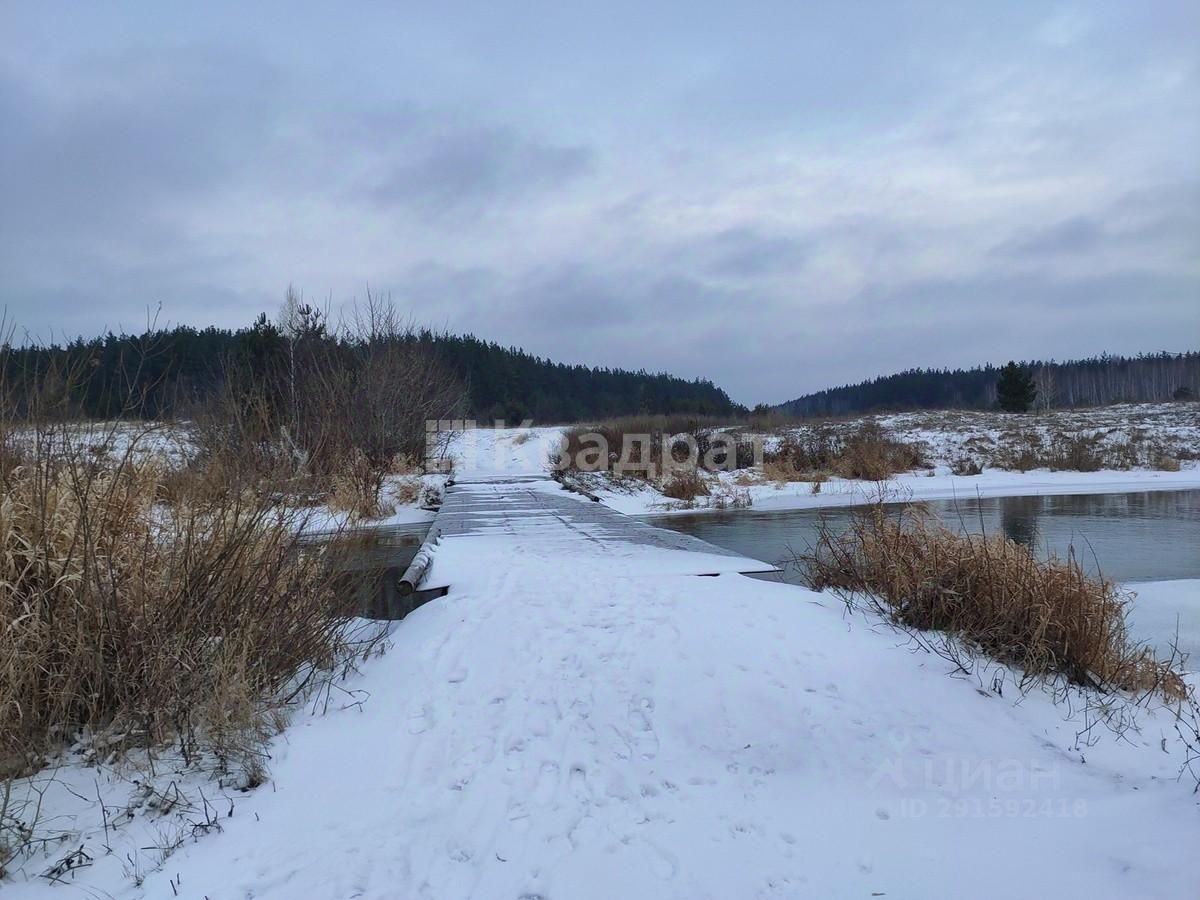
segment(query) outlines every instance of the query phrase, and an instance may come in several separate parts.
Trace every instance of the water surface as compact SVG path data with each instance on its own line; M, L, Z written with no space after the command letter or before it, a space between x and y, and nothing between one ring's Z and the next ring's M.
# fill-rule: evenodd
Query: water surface
M1087 495L1032 496L930 501L924 502L948 527L972 533L1001 534L1034 548L1042 557L1052 553L1064 558L1072 550L1088 572L1120 582L1200 578L1200 490ZM822 517L838 530L856 513L853 507L815 510L758 511L740 510L654 517L655 525L689 533L722 547L775 564L788 562L813 546ZM803 574L793 569L785 578L799 582ZM904 504L891 504L898 512Z

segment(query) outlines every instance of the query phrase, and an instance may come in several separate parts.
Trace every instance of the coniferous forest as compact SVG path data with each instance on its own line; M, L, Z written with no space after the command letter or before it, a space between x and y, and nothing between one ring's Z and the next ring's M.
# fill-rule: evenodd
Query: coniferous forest
M252 325L238 329L180 326L133 335L112 333L62 344L4 346L5 384L18 400L27 385L37 384L42 392L57 372L87 373L61 385L60 407L81 418L184 418L222 394L232 367L271 353L288 355L288 328L281 329L262 316ZM466 406L456 411L482 421L531 419L539 423L565 423L644 414L744 415L747 411L708 379L686 380L669 374L564 364L469 335L456 335L407 328L399 339L412 345L415 359L434 359L460 382ZM1200 351L1122 356L1107 355L1079 360L1020 363L1036 384L1036 409L1108 405L1120 402L1159 402L1200 398ZM995 409L1001 367L988 365L966 369L913 369L855 384L822 390L769 408L786 416L813 417L919 409ZM331 355L345 354L372 338L368 333L331 329L319 310L306 308L315 318L303 339L310 351L315 340Z
M1200 398L1200 351L1179 354L1163 353L1126 357L1109 355L1062 362L1029 361L1020 365L1033 377L1036 393L1034 408L1063 408L1105 405L1122 402L1159 402ZM802 417L850 415L859 413L924 409L992 409L998 404L996 387L1002 368L990 365L968 369L913 369L863 382L819 391L773 407L778 413Z
M86 372L87 378L74 378L60 388L69 395L56 400L79 417L104 419L127 415L150 419L187 416L222 393L231 364L277 352L286 356L289 338L263 316L255 324L238 330L181 326L134 335L112 334L60 344L5 348L6 383L15 398L21 398L24 386L36 383L44 390L47 372ZM401 338L422 353L413 358L438 359L459 381L466 395L466 414L482 421L532 419L540 424L577 421L635 414L668 414L729 415L742 411L723 391L708 380L688 380L665 374L559 363L468 335L453 335L417 329L406 331ZM305 343L321 342L329 354L348 354L354 345L371 339L360 334L337 333L320 325L304 337Z

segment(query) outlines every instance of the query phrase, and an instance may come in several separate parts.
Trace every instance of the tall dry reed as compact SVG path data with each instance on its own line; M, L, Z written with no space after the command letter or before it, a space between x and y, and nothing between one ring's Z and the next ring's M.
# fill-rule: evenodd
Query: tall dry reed
M1037 678L1061 674L1074 683L1103 689L1160 690L1168 696L1182 697L1186 690L1178 675L1129 638L1124 620L1127 597L1111 581L1087 575L1076 559L1039 559L1030 548L1001 536L974 535L950 531L926 512L912 507L898 514L880 503L861 510L843 532L823 526L813 551L803 560L815 589L832 588L868 595L881 612L907 628L944 631Z

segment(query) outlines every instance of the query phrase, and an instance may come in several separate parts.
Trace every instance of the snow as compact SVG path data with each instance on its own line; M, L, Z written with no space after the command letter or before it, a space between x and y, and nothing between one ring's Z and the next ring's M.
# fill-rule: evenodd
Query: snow
M1041 411L1024 414L954 410L912 412L875 416L874 420L899 440L923 443L934 460L944 464L967 457L985 463L993 450L1009 442L1009 436L1030 435L1051 445L1063 436L1097 437L1102 446L1111 447L1131 442L1143 453L1157 449L1168 455L1186 455L1200 447L1200 405L1193 403L1142 403L1138 404L1117 404L1105 407ZM846 426L855 428L860 420L851 420Z
M499 428L485 427L468 429L453 435L448 455L453 460L456 474L469 473L472 477L507 476L515 473L528 474L543 474L548 470L550 454L557 449L566 428L559 426L544 426L533 428Z
M56 790L46 811L77 829L77 836L3 885L4 897L387 898L587 900L591 898L1002 897L1193 897L1200 875L1195 848L1199 807L1167 709L1141 709L1138 729L1116 734L1087 720L1080 692L1057 706L1044 688L1020 698L1009 676L999 692L989 674L954 675L948 663L865 613L848 613L837 597L730 573L696 578L694 554L635 544L605 549L583 532L542 548L499 520L479 534L445 541L435 554L434 575L452 589L391 628L392 647L349 678L328 711L304 712L271 746L271 784L235 798L234 814L181 846L137 887L120 859L153 826L147 816L106 856L91 770L75 765L61 771L79 796ZM484 450L459 475L481 479L537 472L556 430L539 429L518 444L506 432L479 439ZM36 876L76 844L86 846L97 862L61 886ZM1185 587L1138 584L1138 592L1158 592L1186 608ZM1060 482L1031 473L1039 492Z
M348 686L367 693L364 705L298 721L274 746L272 785L242 798L221 832L184 845L138 891L109 880L86 888L19 881L5 887L6 897L85 896L95 887L117 896L172 896L171 880L182 897L544 898L885 896L914 897L1004 896L1183 897L1200 882L1200 861L1194 853L1197 799L1176 777L1180 760L1161 714L1143 713L1143 731L1122 741L1100 729L1087 747L1062 709L1037 692L1020 704L946 672L946 665L866 618L846 616L834 598L734 575L707 578L629 573L623 562L513 557L505 567L474 563L466 550L452 562L457 577L451 594L416 611L393 631L394 647Z
M955 476L949 466L968 453L964 448L974 438L998 443L1005 432L1015 430L1048 436L1057 431L1104 434L1106 440L1119 441L1131 432L1143 432L1168 449L1200 448L1200 413L1193 404L1140 404L1016 416L977 412L911 413L877 417L879 422L902 440L925 443L934 468L895 476L886 483L894 499L929 500L980 497L1088 494L1200 489L1200 463L1185 460L1177 472L1149 469L1114 470L1091 472L1036 470L1021 472L987 468L978 476ZM549 454L558 447L565 427L549 426L526 428L477 428L457 436L450 453L459 471L499 474L510 472L540 473L547 471ZM784 510L855 505L873 501L879 494L875 483L836 478L823 482L819 493L813 494L811 482L782 483L750 478L747 473L723 472L714 488L726 498L737 491L757 510ZM694 508L666 498L645 480L600 473L579 479L608 505L630 516L678 511L699 512L714 508L702 498ZM848 429L856 427L856 420L841 424Z
M1200 579L1178 579L1180 580L1146 582L1124 585L1136 595L1136 601L1130 605L1127 616L1130 635L1137 640L1156 645L1161 657L1170 653L1170 645L1173 641L1188 658L1186 667L1192 671L1200 671ZM1177 636L1165 642L1159 638L1163 635Z
M978 476L957 476L944 468L895 476L885 483L889 498L899 501L1012 496L1069 495L1200 489L1200 467L1190 467L1177 472L1145 470L1081 472L1036 470L1023 473L989 469ZM757 510L779 510L851 506L873 502L879 498L879 484L872 482L832 478L821 484L820 493L812 494L810 482L750 484L741 488L749 493L752 507ZM706 507L686 508L667 500L643 483L633 491L622 485L592 486L605 502L630 515L661 514L665 512L704 512ZM722 481L733 484L736 474L721 472Z

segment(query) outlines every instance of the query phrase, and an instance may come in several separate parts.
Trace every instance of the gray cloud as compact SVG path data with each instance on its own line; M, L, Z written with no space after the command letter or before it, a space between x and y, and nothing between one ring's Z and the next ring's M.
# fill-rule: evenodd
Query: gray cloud
M373 289L388 291L418 319L567 360L711 376L745 403L774 399L915 365L955 365L1019 357L1184 348L1196 333L1200 288L1200 76L1194 57L1200 14L1189 4L1097 5L1048 11L1029 0L979 9L916 0L882 6L769 2L749 10L708 3L539 11L475 3L411 16L382 5L348 16L334 8L289 8L286 16L250 17L233 4L212 3L200 19L148 2L116 10L72 2L11 10L0 44L0 305L36 334L142 326L149 308L171 321L239 325L276 307L287 283L337 303Z
M793 271L803 265L806 255L805 242L793 237L765 233L757 228L742 226L720 231L704 241L696 250L700 254L713 274L746 279L761 276L777 275Z
M999 248L1003 252L1018 255L1038 256L1047 255L1072 254L1092 250L1104 240L1105 233L1100 224L1093 220L1082 217L1075 217L1049 227L1026 232L1006 242Z
M508 128L477 127L434 135L407 148L404 135L396 135L393 140L405 155L370 192L371 200L384 207L410 207L425 215L483 211L498 202L542 191L561 184L588 171L592 162L592 153L581 147L551 145L525 138Z

